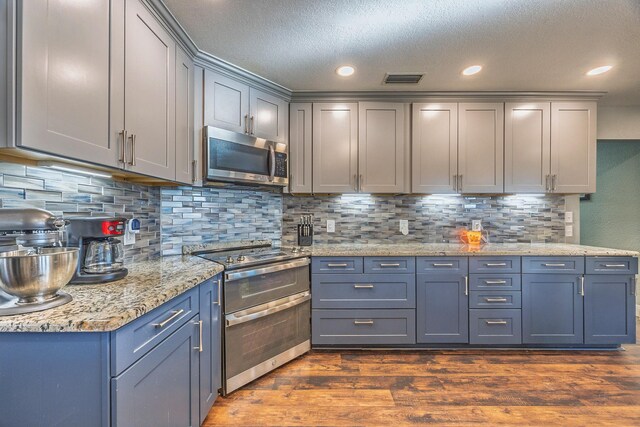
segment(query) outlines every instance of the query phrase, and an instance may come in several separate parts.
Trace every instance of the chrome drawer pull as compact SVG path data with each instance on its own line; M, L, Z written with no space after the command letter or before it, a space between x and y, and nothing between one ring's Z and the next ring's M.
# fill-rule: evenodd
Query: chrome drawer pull
M507 325L508 322L504 320L487 320L484 322L488 325Z
M373 325L374 323L374 321L372 320L355 320L354 323L354 325Z
M605 264L604 266L608 268L625 268L626 266L626 264Z
M496 285L505 284L508 282L505 280L485 280L485 284L490 285Z
M567 265L563 263L543 263L543 266L550 267L564 267Z
M433 263L433 266L436 267L453 267L453 263Z
M486 266L490 267L494 267L505 266L506 268L507 264L505 263L486 263Z
M373 289L374 287L374 285L372 284L355 284L354 287L356 289Z
M485 298L485 301L488 302L506 302L508 301L507 298Z
M381 262L380 267L400 267L400 264L398 263L382 263Z
M330 268L346 267L349 265L346 263L338 263L340 264L334 263L330 263L326 266Z
M162 322L156 324L152 324L157 328L162 328L175 319L181 315L184 311L183 309L179 309L179 310L173 312L173 314L167 319Z
M200 320L196 323L198 325L199 329L199 342L198 346L194 347L194 350L198 350L199 352L203 352L203 322L204 321Z

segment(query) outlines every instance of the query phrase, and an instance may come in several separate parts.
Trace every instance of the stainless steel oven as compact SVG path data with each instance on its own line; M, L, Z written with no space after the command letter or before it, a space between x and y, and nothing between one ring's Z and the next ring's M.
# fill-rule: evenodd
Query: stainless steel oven
M225 272L224 291L225 325L224 332L224 378L223 393L227 394L304 353L310 350L310 295L309 258L306 257Z
M206 179L210 181L219 181L252 183L265 185L286 186L288 182L288 163L286 145L247 135L207 126L206 131L205 157Z

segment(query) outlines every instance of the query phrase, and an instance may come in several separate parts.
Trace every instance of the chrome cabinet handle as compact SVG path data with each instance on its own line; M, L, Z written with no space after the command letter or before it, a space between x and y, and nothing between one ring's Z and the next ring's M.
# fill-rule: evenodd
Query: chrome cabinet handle
M197 160L192 160L192 182L195 183L196 181L196 174L197 164Z
M604 266L608 268L625 268L626 266L626 264L605 264Z
M372 320L355 320L354 323L354 325L373 325L374 323L374 321Z
M498 285L505 284L508 282L505 280L485 280L485 284L490 285Z
M488 325L507 325L507 321L503 320L487 320L484 322Z
M550 191L550 187L549 183L550 179L549 180L550 176L549 174L545 175L545 191L548 192Z
M563 263L543 263L543 266L550 267L564 267L567 265Z
M507 266L507 264L505 263L486 263L486 266L490 267Z
M584 297L585 293L584 292L584 279L585 281L584 275L582 276L580 276L580 289L579 291L580 295Z
M457 192L457 175L453 175L453 189L454 193Z
M129 161L129 165L134 166L136 165L135 152L135 148L136 136L135 134L131 134L130 138L131 140L131 158Z
M203 352L203 322L204 321L200 320L195 324L198 325L199 331L199 342L198 346L194 347L194 350L198 350L198 352Z
M433 263L432 265L435 267L453 267L453 264L451 263Z
M557 175L555 174L553 174L551 178L552 187L552 191L556 191L557 189Z
M170 317L163 321L159 323L155 324L152 325L156 327L157 328L162 328L175 319L181 315L184 311L183 309L179 309L179 310L173 312L173 313Z
M488 302L506 302L508 301L507 298L485 298L485 301Z
M469 294L469 283L468 276L466 276L464 277L465 281L465 296L468 296Z
M362 173L361 175L360 173L358 183L358 187L359 191L362 191L363 183L364 181Z
M248 129L249 123L249 118L248 114L245 114L244 119L244 132L245 134L249 134L249 127Z
M636 295L636 280L635 276L631 276L631 295L634 296Z
M123 129L120 133L121 136L122 134L122 139L120 155L119 161L122 163L126 164L126 149L127 131Z
M215 305L220 305L221 303L221 281L219 278L217 281L217 301L215 301L211 302Z
M358 181L357 174L355 174L353 175L354 183L354 189L357 193L358 189Z
M391 267L400 267L400 264L398 263L379 263L380 267L384 268Z
M254 123L254 116L252 115L250 119L250 134L253 135L255 134Z
M348 264L346 263L329 263L328 262L327 267L332 268L344 268L348 266Z
M374 287L374 285L372 284L365 284L359 285L361 284L355 284L354 287L356 289L373 289Z
M463 176L461 173L459 176L458 174L459 183L458 188L458 192L462 192L463 190Z

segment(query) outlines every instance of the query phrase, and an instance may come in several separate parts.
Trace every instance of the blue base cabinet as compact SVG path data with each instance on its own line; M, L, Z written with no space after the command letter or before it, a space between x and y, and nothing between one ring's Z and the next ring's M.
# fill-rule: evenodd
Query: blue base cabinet
M607 275L585 275L584 290L584 344L606 344L635 343L636 337L635 302L635 276L611 274Z
M199 383L200 414L199 419L201 425L219 394L219 390L222 386L221 381L221 370L222 366L221 355L221 279L219 278L200 284L199 302L203 344L200 354L199 363L200 374Z
M416 311L417 325L416 330L418 343L469 343L469 326L468 293L466 281L466 277L459 274L452 274L441 273L437 274L417 274Z

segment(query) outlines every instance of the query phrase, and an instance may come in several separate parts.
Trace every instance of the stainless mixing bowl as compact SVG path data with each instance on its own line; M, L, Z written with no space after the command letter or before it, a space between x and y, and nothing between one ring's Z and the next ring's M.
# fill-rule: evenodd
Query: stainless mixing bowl
M8 294L19 298L19 303L29 303L43 301L53 298L59 290L69 283L73 276L78 264L79 248L44 248L35 253L27 251L14 251L6 253L0 253L0 288Z

